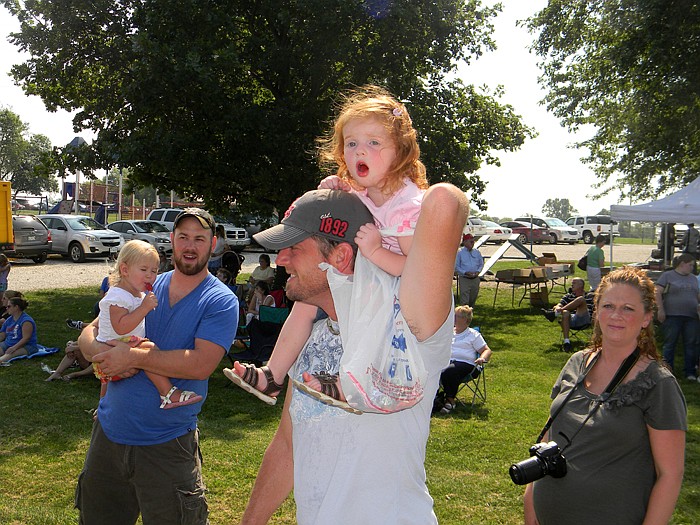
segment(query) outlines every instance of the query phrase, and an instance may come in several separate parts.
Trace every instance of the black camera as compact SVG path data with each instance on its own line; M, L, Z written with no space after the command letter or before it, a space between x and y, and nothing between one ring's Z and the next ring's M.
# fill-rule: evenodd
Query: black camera
M552 441L546 443L538 443L529 448L530 458L510 466L509 473L514 483L520 485L524 485L540 479L547 475L557 478L563 477L567 474L566 460L556 442Z

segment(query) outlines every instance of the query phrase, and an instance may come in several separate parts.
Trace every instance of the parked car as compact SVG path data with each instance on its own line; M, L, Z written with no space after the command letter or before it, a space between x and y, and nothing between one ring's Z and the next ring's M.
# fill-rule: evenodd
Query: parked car
M619 236L619 227L617 221L612 220L611 216L607 215L595 215L593 216L574 216L567 219L565 224L577 230L580 239L587 244L592 244L596 236L601 233L610 235L611 223L613 236Z
M52 253L57 253L69 258L74 262L82 262L88 257L92 258L107 257L116 257L124 242L123 236L104 227L88 216L74 215L48 214L39 216L51 232L52 242Z
M487 234L487 229L482 220L476 217L469 217L463 231L464 234L471 234L477 238Z
M500 224L503 226L509 227L512 231L514 233L518 234L518 240L523 244L530 244L532 239L532 243L536 244L540 244L544 242L551 243L551 237L548 228L543 228L528 222L516 221L507 221Z
M511 229L498 224L492 221L481 219L482 222L486 228L489 236L488 242L493 242L499 244L503 243L510 238L512 233Z
M239 252L249 245L251 241L247 231L226 222L219 217L214 217L215 221L219 224L223 225L226 232L226 242L229 247L235 251ZM179 208L159 208L151 211L148 216L147 220L158 222L172 231L174 222L177 217L183 210Z
M50 231L42 221L33 215L14 215L12 219L14 235L14 250L5 251L4 253L7 257L19 259L25 258L32 259L35 263L40 264L44 263L52 248L52 240Z
M123 220L113 222L107 225L107 228L121 234L125 241L136 239L146 241L155 247L159 252L163 252L169 258L172 254L172 246L170 238L170 230L158 222L145 220Z
M579 236L577 231L569 226L560 219L551 217L518 217L514 220L528 223L532 223L539 226L549 228L550 232L551 242L553 244L560 242L565 242L571 244L577 243Z

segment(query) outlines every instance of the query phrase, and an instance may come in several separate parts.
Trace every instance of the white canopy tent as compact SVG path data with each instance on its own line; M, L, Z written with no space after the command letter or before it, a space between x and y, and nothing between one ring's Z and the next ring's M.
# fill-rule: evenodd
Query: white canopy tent
M616 220L631 220L643 222L690 223L700 223L700 176L685 187L672 194L657 200L646 203L634 205L611 205L611 217Z
M652 222L675 223L700 223L700 176L685 187L672 194L655 201L636 205L611 205L611 217L616 220L630 220ZM673 256L673 248L664 249L664 264L668 263Z

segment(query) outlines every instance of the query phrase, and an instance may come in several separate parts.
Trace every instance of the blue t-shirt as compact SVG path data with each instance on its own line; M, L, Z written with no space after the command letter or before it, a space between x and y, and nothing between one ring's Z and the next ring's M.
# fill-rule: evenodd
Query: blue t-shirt
M32 334L29 340L26 344L37 346L36 323L25 311L20 316L16 321L12 316L8 317L4 322L0 331L6 333L6 337L5 341L8 347L13 346L22 339L22 326L25 322L29 322L33 328Z
M109 276L106 276L101 283L100 287L100 291L104 294L106 294L109 289Z
M169 287L173 271L159 275L152 290L158 299L158 307L146 316L146 336L162 350L194 349L195 339L202 339L219 345L227 353L234 338L238 322L238 301L226 285L210 274L191 292L171 307L169 301ZM197 416L201 409L203 402L166 410L160 408L160 399L158 391L143 371L132 377L110 383L106 395L99 403L98 418L108 438L114 442L129 445L149 445L163 443L180 436L196 428ZM193 391L206 398L209 380L171 379L172 383L180 389Z

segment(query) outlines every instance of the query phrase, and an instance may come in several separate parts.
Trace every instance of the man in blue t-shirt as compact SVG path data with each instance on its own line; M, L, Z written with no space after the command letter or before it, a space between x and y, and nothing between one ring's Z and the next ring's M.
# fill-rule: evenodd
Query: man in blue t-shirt
M208 513L201 473L197 420L203 401L167 410L161 409L158 392L143 370L167 376L177 388L196 392L206 398L209 377L227 351L234 338L238 319L238 301L229 288L209 273L207 267L209 256L215 244L214 221L204 210L186 209L176 220L171 236L175 269L159 276L152 288L159 305L146 316L146 336L152 342L133 348L124 343L116 343L113 347L96 342L96 321L83 331L79 340L81 349L88 359L98 363L105 374L122 378L110 383L106 396L100 401L85 464L78 483L76 502L82 524L132 524L141 513L144 523L173 524L185 523L206 524Z

